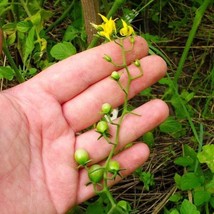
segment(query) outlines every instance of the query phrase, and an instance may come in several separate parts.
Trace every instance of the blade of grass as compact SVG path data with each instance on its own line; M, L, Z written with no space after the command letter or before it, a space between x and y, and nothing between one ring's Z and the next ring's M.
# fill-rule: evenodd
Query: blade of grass
M211 0L205 0L201 6L196 10L196 12L192 27L189 34L188 39L187 39L185 47L178 65L178 67L175 74L174 81L173 81L177 88L177 82L182 72L183 67L187 58L188 54L189 51L194 38L195 38L195 35L200 24L204 14L207 8L210 4L213 1Z
M18 68L11 55L5 40L3 36L3 51L7 58L7 59L9 62L11 66L15 72L16 79L17 79L19 83L21 83L25 81L25 80L22 74Z

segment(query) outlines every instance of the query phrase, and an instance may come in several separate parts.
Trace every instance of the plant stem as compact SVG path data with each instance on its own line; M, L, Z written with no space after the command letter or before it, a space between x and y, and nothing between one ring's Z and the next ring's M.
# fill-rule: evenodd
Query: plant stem
M115 140L112 148L105 163L105 164L104 168L107 169L110 161L114 155L115 153L115 151L119 143L119 137L121 125L124 119L124 118L128 111L127 109L128 107L128 103L129 91L132 80L132 79L126 60L126 52L123 45L118 44L121 48L122 52L122 56L124 67L126 71L128 78L128 82L126 87L124 91L125 97L124 101L122 114L119 120L116 130ZM108 212L111 213L112 213L115 208L115 203L113 198L109 191L108 186L108 170L105 170L104 175L104 188L103 190L106 194L110 201L112 205L112 209ZM118 86L122 87L121 86L121 85ZM119 84L119 82L117 83Z
M11 55L5 40L3 36L3 49L4 53L6 56L12 68L14 69L16 78L20 84L21 83L25 81L25 80L22 74L16 65Z
M20 0L21 4L28 16L29 17L31 17L31 14L28 8L26 2L25 4L24 0Z
M207 8L211 2L213 0L204 0L203 4L197 9L196 14L194 19L193 24L188 37L185 47L178 65L178 67L176 71L174 79L174 83L176 86L177 88L177 82L182 72L183 67L185 62L190 48L194 38L197 30L200 24L204 14Z
M75 0L73 0L69 7L65 10L59 18L48 27L45 31L45 33L48 33L50 31L63 21L73 6L75 2Z
M121 5L125 3L126 0L115 0L114 3L111 8L107 15L107 18L109 18L113 16L121 6Z

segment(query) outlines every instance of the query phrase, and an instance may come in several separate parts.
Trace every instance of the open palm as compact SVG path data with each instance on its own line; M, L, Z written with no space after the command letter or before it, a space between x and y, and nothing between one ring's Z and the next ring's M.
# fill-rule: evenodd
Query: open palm
M102 104L107 102L116 107L123 103L124 95L118 85L108 77L116 68L102 59L104 54L110 55L117 63L121 62L120 48L112 42L73 56L48 68L27 82L5 91L0 94L0 172L0 207L1 213L64 213L71 207L88 199L94 194L92 186L85 186L88 180L85 169L78 171L73 155L76 148L85 148L89 153L93 163L101 162L107 156L111 146L101 140L97 140L98 134L93 130L80 134L81 131L98 121L100 117L99 111ZM135 112L142 116L127 115L122 125L120 136L120 148L124 147L128 143L132 142L146 132L152 129L163 121L168 116L168 109L165 103L160 100L153 100L136 109ZM148 46L142 38L136 38L135 47L131 52L127 54L127 59L131 72L136 72L137 67L130 64L136 59L140 59L144 72L144 76L136 80L131 84L130 98L157 81L166 73L166 63L159 56L147 56ZM120 163L122 168L127 168L123 173L125 177L146 161L150 152L144 143L137 143L130 148L114 156ZM121 79L124 84L127 80L124 72ZM126 44L127 50L130 45L127 39ZM114 128L111 126L111 133L114 134Z

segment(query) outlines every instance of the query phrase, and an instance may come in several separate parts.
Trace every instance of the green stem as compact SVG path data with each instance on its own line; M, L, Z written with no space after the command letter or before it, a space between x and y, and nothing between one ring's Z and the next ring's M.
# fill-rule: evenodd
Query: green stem
M193 24L188 37L185 47L178 65L178 67L175 74L174 81L174 82L177 88L177 82L182 72L183 67L185 63L188 53L194 38L197 30L200 24L204 14L207 8L211 2L213 0L204 0L203 4L197 9L196 14L194 19Z
M114 3L111 8L107 15L107 18L109 18L113 16L121 6L121 5L125 3L126 0L115 0Z
M25 4L24 0L20 0L20 2L26 13L27 13L28 17L31 17L32 16L28 8L26 2Z
M122 114L119 120L116 131L115 140L115 141L111 150L106 160L104 168L107 169L110 161L114 155L115 153L115 151L119 143L119 136L121 125L124 119L124 118L128 111L128 103L129 91L132 80L132 79L126 60L126 52L123 45L120 45L120 46L122 50L122 56L124 67L127 73L128 78L128 82L126 87L124 91L125 97L124 101ZM104 175L104 187L103 191L107 194L106 195L109 199L112 205L112 209L108 212L110 213L114 213L112 212L116 209L116 205L112 196L108 188L108 170L105 170ZM120 85L119 85L120 87L122 86Z
M7 59L9 62L11 66L15 72L16 79L17 79L19 83L21 83L25 81L25 80L22 74L16 65L16 64L13 59L11 55L5 40L3 36L3 49L5 56L6 54Z
M109 12L106 17L109 18L113 16L121 6L121 5L125 3L126 0L115 0L114 3L111 8ZM87 49L89 49L95 47L99 40L99 39L98 37L94 37L90 44L89 45Z
M65 10L59 18L48 27L45 31L45 33L48 33L50 31L63 21L73 6L75 2L75 0L73 0L69 7Z
M205 210L206 214L210 214L209 209L209 203L207 201L205 205Z
M168 73L167 74L168 80L171 82L172 88L176 97L181 104L181 105L189 123L195 138L196 138L197 141L200 146L200 139L196 130L195 126L189 113L183 101L178 92L178 88L176 86L173 82Z

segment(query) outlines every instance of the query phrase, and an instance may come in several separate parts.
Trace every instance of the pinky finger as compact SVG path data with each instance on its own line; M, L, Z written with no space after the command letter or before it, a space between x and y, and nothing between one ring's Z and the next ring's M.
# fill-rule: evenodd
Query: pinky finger
M143 143L139 142L137 143L136 143L131 147L123 151L116 155L115 155L113 159L118 161L121 169L125 169L120 172L123 178L127 176L133 172L144 163L148 159L150 151L147 145ZM77 195L77 204L81 203L87 200L95 195L94 190L92 185L90 185L86 186L86 185L89 181L87 173L84 169L80 172L79 183L79 187ZM117 183L122 179L118 175L116 179L109 182L109 186L111 186Z

